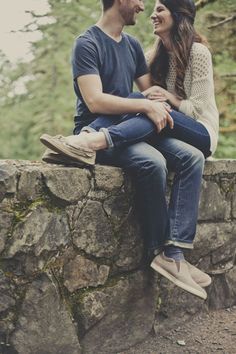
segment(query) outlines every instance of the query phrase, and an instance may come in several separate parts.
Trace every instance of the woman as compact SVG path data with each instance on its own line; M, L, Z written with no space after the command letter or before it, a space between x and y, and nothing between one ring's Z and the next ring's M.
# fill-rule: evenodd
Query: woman
M151 18L154 26L154 32L159 38L156 48L152 50L150 57L150 74L154 86L142 93L134 93L129 97L145 97L170 104L173 108L170 114L174 122L173 127L170 120L168 125L157 134L155 126L150 119L142 115L123 115L118 125L116 116L113 123L110 117L99 117L87 127L83 128L83 133L70 137L53 138L45 135L40 138L42 142L56 152L62 153L75 159L91 164L95 161L96 151L110 147L121 147L128 144L133 144L142 140L149 141L158 149L160 148L159 141L172 138L184 141L198 149L208 158L215 150L217 142L218 128L218 112L215 104L211 56L202 38L196 32L193 25L195 16L195 7L192 0L164 0L157 1ZM177 186L173 194L169 209L169 224L170 233L175 236L175 232L184 234L179 238L167 236L165 240L164 252L155 257L151 265L154 269L172 281L177 285L203 298L207 297L192 281L191 275L202 279L201 286L208 286L211 281L208 276L184 260L183 248L192 248L192 243L195 235L198 205L202 172L202 165L198 166L191 182L191 189L195 193L191 197L193 202L191 218L187 222L190 226L178 219L178 215L173 215L176 208L172 205L178 201L176 194L180 187L180 182L185 183L184 176L178 176ZM190 202L189 197L185 192L185 200L186 204ZM165 151L160 151L168 161L169 156L165 156ZM182 273L179 271L180 267L175 264L181 264ZM189 232L186 237L185 225ZM75 134L79 133L75 127Z

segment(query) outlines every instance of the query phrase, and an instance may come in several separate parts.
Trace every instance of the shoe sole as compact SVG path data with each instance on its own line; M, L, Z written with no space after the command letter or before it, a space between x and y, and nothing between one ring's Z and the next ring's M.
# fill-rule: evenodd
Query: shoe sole
M42 157L42 161L43 161L50 164L64 165L71 166L82 167L87 164L81 162L77 160L72 160L72 158L67 160L66 162L65 157L64 154L62 159L58 158L50 157Z
M153 262L152 261L151 266L152 268L159 273L165 277L179 287L191 293L192 294L197 296L205 300L207 297L207 295L191 287L177 279L169 273L166 271L164 269Z
M44 134L40 137L40 141L46 146L50 149L60 154L67 156L85 164L90 165L94 165L95 163L96 154L95 152L91 150L81 149L74 148L67 144L61 142L46 134ZM81 156L80 153L84 155L88 155L86 156Z
M211 280L207 282L204 282L200 283L202 282L197 282L198 285L202 287L207 287L213 282Z

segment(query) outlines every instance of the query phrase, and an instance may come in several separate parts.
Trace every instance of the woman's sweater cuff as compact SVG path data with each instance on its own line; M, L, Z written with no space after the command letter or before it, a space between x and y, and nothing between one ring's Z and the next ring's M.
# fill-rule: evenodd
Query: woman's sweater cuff
M179 111L191 117L193 117L193 108L192 103L188 100L182 100L179 107Z

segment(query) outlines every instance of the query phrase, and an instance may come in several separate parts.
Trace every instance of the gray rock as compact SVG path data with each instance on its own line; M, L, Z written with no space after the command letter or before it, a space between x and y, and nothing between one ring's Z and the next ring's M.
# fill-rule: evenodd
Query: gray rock
M232 216L235 220L236 218L236 185L235 185L233 190L232 197Z
M211 254L225 245L231 242L232 238L235 238L234 233L235 228L233 223L204 223L198 225L197 230L196 238L194 244L194 250L191 256L194 263L197 263L201 258ZM232 253L235 250L231 249Z
M210 288L209 293L209 305L210 309L217 309L229 307L234 304L236 303L235 298L235 292L232 291L231 285L229 282L230 277L227 280L226 273L222 273L224 274L214 275L214 280Z
M97 188L100 189L110 192L114 190L120 190L124 183L124 175L123 171L119 168L115 167L96 165L94 170L95 174L95 183Z
M19 178L17 197L21 200L32 200L36 199L41 196L42 192L43 185L42 182L42 175L40 170L36 167L28 167L28 168L22 171L20 175L20 180Z
M104 211L100 202L94 201L89 200L86 204L79 217L76 224L72 234L73 239L73 243L79 248L83 250L87 253L99 257L110 257L114 255L117 251L117 245L118 241L115 237L111 224Z
M223 263L227 262L231 260L232 261L235 259L236 255L236 226L234 225L233 224L231 233L228 239L222 246L212 253L212 262L213 266L216 264L220 263L224 262Z
M0 212L0 253L4 250L5 246L5 243L9 232L12 225L13 217L13 215L14 214L1 211Z
M44 168L42 172L45 179L45 183L53 197L57 198L59 201L63 201L69 203L73 203L84 198L88 194L90 187L90 174L88 170L84 169L64 167L56 168Z
M236 266L235 266L225 274L227 282L228 282L230 289L231 306L235 305L236 303Z
M55 287L46 276L42 276L40 279L36 280L29 286L23 303L18 321L16 325L16 329L11 339L11 342L19 354L63 354L67 353L74 354L81 354L81 348L77 336L75 327L71 319L70 315L67 311L65 306L61 301L57 290Z
M78 255L66 265L65 264L64 271L64 280L65 278L64 284L70 292L74 292L76 290L84 287L93 286L103 285L106 281L108 277L109 273L109 267L105 265L98 265L92 261L87 259L82 256Z
M236 172L236 168L235 159L213 159L209 160L207 159L205 166L204 174L205 176L209 175L211 176L223 174L235 174Z
M112 301L112 297L107 294L102 290L95 290L97 291L93 291L89 292L83 296L82 300L79 304L79 312L82 316L81 321L83 326L86 331L100 320L108 313L108 309Z
M118 196L110 196L112 197L106 199L103 204L103 207L107 215L112 222L116 230L118 228L124 223L132 209L131 205L131 201L126 194L122 193Z
M0 295L1 293L0 300L0 313L5 311L9 309L11 307L15 305L15 300L13 295L14 293L15 288L14 288L13 284L11 284L10 280L6 277L2 271L0 271Z
M12 163L4 161L0 163L0 202L1 202L7 193L12 194L16 192L17 176L18 171L17 169Z
M70 205L65 208L68 219L69 225L71 230L73 230L75 228L76 222L77 222L82 209L84 204L86 204L80 201L75 205Z
M110 353L116 353L126 349L145 338L145 337L151 330L153 325L157 294L156 285L150 273L143 272L139 271L120 280L114 285L104 288L92 296L91 293L86 296L82 299L83 304L80 308L82 315L86 322L87 326L96 323L85 335L81 341L85 354L90 354L97 353L101 354Z
M114 269L117 269L119 271L128 271L136 268L140 265L143 254L144 245L143 243L143 239L140 226L137 220L137 215L136 217L133 212L131 212L119 231L120 240L119 247L119 252L114 262Z
M165 278L161 276L157 275L158 279L160 279L159 295L158 304L157 314L154 328L156 333L163 334L167 331L174 328L187 320L189 320L191 317L199 312L207 309L206 303L201 299L197 297L178 287L174 284Z
M230 200L226 200L225 195L221 191L217 183L210 181L205 181L203 180L202 184L202 188L200 201L199 212L199 220L207 220L211 221L218 220L226 220L230 218L230 213L231 209Z
M6 254L7 257L12 257L18 252L24 252L26 253L32 251L37 257L45 250L49 251L53 251L57 250L59 246L63 246L69 243L69 229L66 216L63 212L60 216L60 214L51 212L40 206L33 210L26 215L25 219L18 223L15 228L12 237L10 246Z

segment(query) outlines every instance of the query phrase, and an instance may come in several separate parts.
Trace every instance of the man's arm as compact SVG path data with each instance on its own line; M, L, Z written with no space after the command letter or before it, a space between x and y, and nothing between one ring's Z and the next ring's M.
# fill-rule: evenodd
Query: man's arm
M137 86L141 92L146 90L151 87L151 77L149 73L147 74L146 74L136 79L135 82Z
M154 123L157 127L158 132L162 130L168 122L173 127L173 121L166 109L161 103L157 103L146 99L132 99L124 98L104 93L103 94L102 88L102 84L99 75L90 74L92 75L83 75L77 78L77 82L81 92L83 98L87 106L92 113L114 114L135 113L143 113L147 115Z

